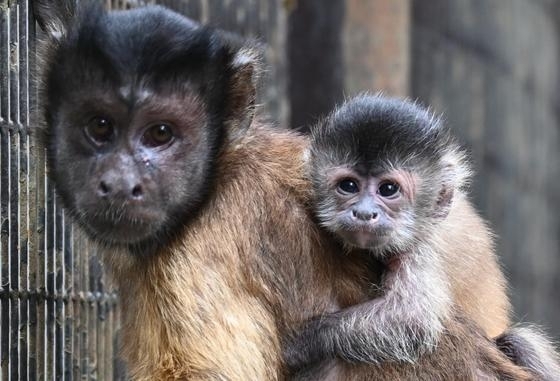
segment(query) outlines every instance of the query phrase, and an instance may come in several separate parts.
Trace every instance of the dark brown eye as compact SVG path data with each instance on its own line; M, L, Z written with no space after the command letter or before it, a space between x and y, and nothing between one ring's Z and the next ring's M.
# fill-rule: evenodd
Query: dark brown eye
M350 179L346 179L341 181L340 181L338 185L338 189L342 191L344 193L348 193L352 194L357 193L359 192L359 188L356 182Z
M173 133L171 127L165 124L159 124L151 127L146 131L143 137L143 144L152 147L156 147L164 145L170 142L174 138Z
M400 189L398 183L386 182L380 185L378 190L379 194L383 197L390 197L394 196L398 193Z
M103 144L111 140L114 133L114 129L112 123L108 118L104 117L95 117L90 120L86 126L85 131L86 134L90 140L97 144Z

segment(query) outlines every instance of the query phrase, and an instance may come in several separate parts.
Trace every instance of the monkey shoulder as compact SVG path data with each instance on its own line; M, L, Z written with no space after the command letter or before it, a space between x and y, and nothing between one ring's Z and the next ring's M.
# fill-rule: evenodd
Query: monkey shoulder
M278 187L296 197L299 202L307 203L311 194L309 182L305 173L305 156L309 142L306 136L299 133L278 127L271 126L265 123L254 122L245 135L234 140L220 157L219 169L221 167L221 175L234 181L238 181L247 177L255 177L253 186L259 184L263 187L270 186Z
M331 247L330 242L314 222L308 203L311 186L305 174L305 161L304 157L308 142L306 137L295 132L274 127L261 123L253 123L243 136L235 138L218 157L216 183L207 207L194 226L190 226L183 237L188 241L183 245L189 250L203 250L206 258L210 255L218 257L214 262L225 264L231 274L235 273L248 292L255 296L274 314L279 326L303 320L325 310L333 303L335 270L333 263L329 261ZM204 241L204 247L192 244ZM214 238L201 240L202 236Z
M486 222L477 211L466 195L460 194L453 200L453 206L439 235L440 239L436 245L443 261L443 265L448 279L452 279L451 286L455 302L466 314L482 327L488 335L495 336L504 331L509 325L511 307L507 293L506 281L500 267L494 245L494 236Z

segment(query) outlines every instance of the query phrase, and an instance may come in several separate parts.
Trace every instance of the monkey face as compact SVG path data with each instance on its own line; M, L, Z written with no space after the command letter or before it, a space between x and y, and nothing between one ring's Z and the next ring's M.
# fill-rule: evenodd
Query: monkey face
M109 245L125 245L142 248L147 244L162 245L194 217L211 190L215 162L228 127L236 126L235 134L251 121L255 87L253 82L254 68L251 52L240 45L230 36L226 39L220 32L205 28L175 13L160 7L149 7L123 12L106 12L95 2L84 2L76 12L75 18L62 28L64 33L56 35L46 69L44 94L47 125L47 145L49 170L64 204L77 220L94 239Z
M356 247L368 249L375 254L382 256L410 251L420 242L435 231L437 225L449 212L455 189L461 189L469 172L464 155L447 130L429 111L411 103L366 94L352 99L334 111L313 130L310 154L311 176L314 188L316 213L323 226L341 238L344 243Z
M398 250L406 245L412 239L413 221L408 216L412 213L416 184L416 180L412 174L404 170L387 172L375 175L363 175L353 168L344 166L330 169L326 174L327 183L325 192L319 192L319 217L323 225L341 238L343 242L351 246L369 250L375 253L383 254L387 252Z
M87 94L75 94L65 102L57 115L57 122L53 127L54 133L50 146L55 180L65 203L91 235L98 239L112 243L137 243L160 234L165 227L173 223L172 219L180 217L178 211L188 214L201 198L204 190L210 157L210 136L202 101L192 94L155 94L144 89L141 93L135 95L136 102L131 108L106 92L101 97L99 92L93 91Z

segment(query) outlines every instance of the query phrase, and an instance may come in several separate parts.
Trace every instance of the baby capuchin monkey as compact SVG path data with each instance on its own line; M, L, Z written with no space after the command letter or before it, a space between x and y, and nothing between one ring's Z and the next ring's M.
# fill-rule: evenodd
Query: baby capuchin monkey
M490 316L502 316L501 323L506 325L508 308L503 277L498 267L492 244L491 234L466 197L470 169L464 152L441 122L428 111L408 102L376 96L364 95L351 100L333 112L313 133L311 146L310 167L315 196L314 204L316 215L321 225L341 242L349 261L380 261L384 267L379 297L309 321L295 336L287 351L287 361L292 369L301 369L312 364L337 357L350 362L378 364L389 362L414 364L423 355L433 350L458 311L481 326L489 337L494 337L505 329L486 319ZM488 300L504 300L494 311L481 312L484 307L496 305ZM519 344L526 349L536 344L538 340L529 340ZM554 351L545 339L544 351L554 356ZM555 362L551 360L549 368L553 372ZM543 361L548 356L534 355ZM516 361L522 365L531 366L521 361Z

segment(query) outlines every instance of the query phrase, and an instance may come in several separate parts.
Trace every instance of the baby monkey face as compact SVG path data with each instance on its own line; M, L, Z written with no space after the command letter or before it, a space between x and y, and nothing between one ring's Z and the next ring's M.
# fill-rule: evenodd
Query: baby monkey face
M346 243L352 246L375 251L387 249L389 245L395 241L395 235L406 228L407 217L413 206L415 187L415 179L410 173L402 169L370 173L360 171L356 168L343 166L328 171L327 178L330 196L334 209L331 218L332 226L338 226L333 230Z

